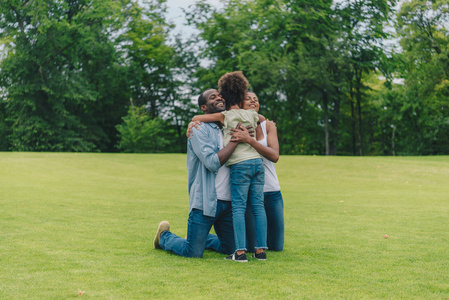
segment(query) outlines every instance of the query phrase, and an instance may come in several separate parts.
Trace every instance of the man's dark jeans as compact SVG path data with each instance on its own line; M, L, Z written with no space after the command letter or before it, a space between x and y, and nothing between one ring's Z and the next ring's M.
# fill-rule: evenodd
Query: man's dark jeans
M224 254L230 254L235 251L235 247L232 217L231 201L225 201L217 200L217 209L215 217L204 216L202 210L194 209L189 214L187 234L187 239L183 239L168 231L162 233L160 240L160 244L161 248L167 251L171 251L178 255L186 257L202 257L207 244L207 248ZM217 236L213 235L209 233L213 225Z

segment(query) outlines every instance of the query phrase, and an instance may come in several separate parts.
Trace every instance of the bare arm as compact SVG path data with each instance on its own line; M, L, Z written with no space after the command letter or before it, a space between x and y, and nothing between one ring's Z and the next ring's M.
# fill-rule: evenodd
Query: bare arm
M267 136L267 141L268 147L264 147L271 149L269 150L270 154L265 155L259 152L259 153L265 157L269 160L275 163L279 160L279 144L278 140L277 129L274 122L268 121L266 122Z
M245 142L249 144L260 154L269 160L276 163L279 159L279 147L277 135L277 131L275 125L271 122L267 122L267 140L268 146L264 146L251 137L250 136L247 129L243 127L240 127L241 130L235 130L231 129L233 137L232 141Z
M217 153L221 165L222 165L228 161L228 160L239 143L238 141L235 141L231 139L227 146L226 146ZM241 122L239 122L235 129L231 128L231 130L240 130L241 127L242 129ZM250 125L249 127L250 129L245 128L249 135L254 132L254 131Z
M236 146L240 143L231 141L232 142L229 142L227 146L226 146L218 152L217 153L221 165L222 165L226 163L228 161L236 147Z
M203 125L198 128L193 129L193 131L196 131L194 135L193 132L188 143L188 145L208 170L212 172L216 172L222 165L226 163L235 149L239 142L231 142L222 149L217 152L216 144L212 143L211 144L210 135ZM240 126L240 123L237 125Z
M218 121L222 123L223 125L224 121L224 115L221 113L214 113L212 114L198 115L194 116L192 120L193 122L198 121L207 123L212 122L216 122Z

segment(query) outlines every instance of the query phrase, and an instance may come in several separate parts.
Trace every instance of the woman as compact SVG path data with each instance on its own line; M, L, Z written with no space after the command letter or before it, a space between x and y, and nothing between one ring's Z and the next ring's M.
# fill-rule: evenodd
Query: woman
M284 247L284 225L283 200L277 175L274 163L278 162L279 156L279 147L276 127L273 121L263 121L257 126L256 131L257 142L242 131L234 131L234 139L241 142L245 142L249 144L258 152L263 156L263 162L265 170L264 200L264 204L267 217L267 245L269 250L282 251ZM251 213L246 213L247 243L248 249L254 250L255 242L255 223ZM248 91L243 105L243 109L251 109L259 112L259 101L257 96L253 91Z

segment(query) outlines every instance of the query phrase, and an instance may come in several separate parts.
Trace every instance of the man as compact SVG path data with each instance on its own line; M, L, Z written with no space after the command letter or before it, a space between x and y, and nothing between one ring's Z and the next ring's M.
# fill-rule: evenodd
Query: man
M154 248L173 252L178 255L186 257L202 257L206 247L224 254L232 254L235 250L229 178L230 173L229 168L222 165L228 160L238 143L231 142L223 148L223 135L220 124L212 123L204 123L193 129L192 134L188 141L187 159L189 201L189 214L187 234L186 240L170 232L170 224L166 221L160 222L154 241ZM221 112L225 110L225 101L216 89L208 89L201 94L198 99L198 104L201 110L206 114ZM219 239L208 233L213 225Z

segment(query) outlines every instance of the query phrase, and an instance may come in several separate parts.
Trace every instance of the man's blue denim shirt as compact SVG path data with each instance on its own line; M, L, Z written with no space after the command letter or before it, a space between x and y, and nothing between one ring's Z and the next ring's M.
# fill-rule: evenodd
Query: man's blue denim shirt
M221 166L217 153L219 150L219 133L220 129L216 123L202 123L199 127L199 129L193 128L193 135L189 138L187 148L187 162L188 180L189 202L189 212L193 209L197 209L202 210L205 216L215 217L217 205L217 199L215 185L216 174Z

